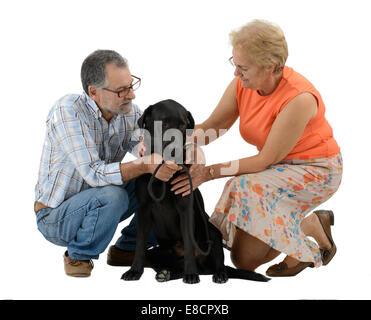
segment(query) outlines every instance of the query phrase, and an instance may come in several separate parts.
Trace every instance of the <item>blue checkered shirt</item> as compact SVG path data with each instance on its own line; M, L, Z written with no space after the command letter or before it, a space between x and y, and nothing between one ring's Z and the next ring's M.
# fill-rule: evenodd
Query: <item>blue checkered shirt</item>
M91 187L103 186L111 184L118 185L123 184L120 169L120 163L128 151L132 153L139 140L134 131L138 129L137 122L142 113L134 103L130 113L113 117L108 124L95 102L87 94L80 94L67 95L58 100L49 112L46 122L46 134L40 164L38 179L35 189L35 200L40 202L47 206L54 208L60 205L63 201L80 192Z

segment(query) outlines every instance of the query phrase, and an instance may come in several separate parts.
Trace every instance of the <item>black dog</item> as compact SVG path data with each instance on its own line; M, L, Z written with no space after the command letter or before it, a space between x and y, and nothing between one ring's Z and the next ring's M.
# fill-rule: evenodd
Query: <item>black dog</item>
M199 274L213 274L213 282L224 283L230 278L236 278L260 281L266 281L270 279L260 274L245 270L238 270L224 265L224 257L221 233L208 221L209 217L205 212L203 200L199 189L194 190L193 195L184 197L177 195L170 191L171 185L154 178L149 174L145 174L136 179L136 192L139 203L136 252L131 269L122 275L123 280L138 280L142 275L144 268L144 261L157 272L156 279L161 282L181 278L187 283L199 283ZM151 146L150 151L154 152L155 142L155 131L160 128L163 132L172 128L180 130L183 139L176 144L172 141L164 141L160 136L163 151L172 144L174 149L169 154L176 158L176 154L183 150L187 133L194 128L194 121L192 115L182 105L172 100L165 100L147 108L138 122L139 127L147 129L151 136L146 138L146 144ZM152 249L146 250L146 245L151 227L154 227L159 246ZM155 121L161 121L161 127L155 128ZM184 160L183 151L180 160L176 159L178 164ZM162 197L158 195L158 190L163 191ZM172 178L182 174L178 171ZM152 197L161 198L154 201Z

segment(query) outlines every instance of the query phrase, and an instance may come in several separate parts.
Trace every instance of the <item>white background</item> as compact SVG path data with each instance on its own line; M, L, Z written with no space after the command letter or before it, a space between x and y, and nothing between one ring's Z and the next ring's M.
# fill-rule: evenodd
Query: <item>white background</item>
M1 47L0 52L1 132L0 299L370 299L371 274L370 233L370 141L370 22L367 1L288 1L216 1L133 1L75 1L1 1L0 10ZM230 31L256 18L264 19L277 23L284 30L289 46L289 57L287 64L308 78L321 93L327 108L327 118L332 126L344 158L344 172L342 185L334 197L319 208L333 209L335 213L334 239L339 251L329 266L307 270L293 278L276 278L267 283L232 280L223 285L214 284L209 276L202 276L199 285L185 285L181 280L163 284L155 282L153 270L146 270L139 282L125 282L119 279L126 268L111 267L106 264L106 251L97 260L91 277L84 279L69 278L64 274L62 256L65 249L47 242L38 231L33 211L34 191L44 136L46 115L53 104L62 94L82 92L80 81L80 67L84 58L95 49L115 49L129 60L131 72L142 78L142 86L137 92L136 102L142 109L160 100L170 98L177 100L192 112L197 124L210 115L233 76L233 70L227 61L231 54L228 35ZM255 154L255 148L247 145L239 136L238 121L230 132L205 149L208 164L234 159ZM222 179L201 186L208 213L211 214L226 181ZM112 242L116 241L124 221L119 228ZM269 264L256 270L264 273ZM229 256L226 251L226 261L230 264ZM274 263L283 259L283 254Z

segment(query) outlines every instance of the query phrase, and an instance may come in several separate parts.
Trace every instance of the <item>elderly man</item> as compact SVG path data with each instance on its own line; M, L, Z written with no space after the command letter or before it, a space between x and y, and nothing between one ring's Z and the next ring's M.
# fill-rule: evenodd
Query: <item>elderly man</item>
M90 276L93 265L91 259L98 259L100 253L104 251L112 239L119 223L137 211L134 187L135 178L144 173L153 173L157 165L162 159L157 153L125 163L121 163L126 153L133 151L137 142L133 137L141 111L132 101L135 97L134 91L140 86L140 78L132 75L124 58L116 52L109 50L97 50L88 56L82 64L81 77L84 93L67 95L58 100L49 112L46 123L47 130L41 160L38 180L35 190L35 209L38 228L45 238L54 244L67 247L64 257L64 268L67 276ZM122 230L122 235L113 246L109 248L107 263L111 265L130 265L134 255L136 231L136 213L129 225ZM168 181L179 168L174 162L167 162L155 176L161 180ZM156 240L152 232L147 246L156 245Z

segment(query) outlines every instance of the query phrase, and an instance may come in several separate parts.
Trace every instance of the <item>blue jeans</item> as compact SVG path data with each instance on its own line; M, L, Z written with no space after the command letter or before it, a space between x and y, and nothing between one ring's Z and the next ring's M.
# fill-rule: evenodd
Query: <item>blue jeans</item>
M119 223L129 217L134 213L134 216L129 225L122 230L121 235L115 244L116 247L125 250L135 250L136 240L136 232L138 203L135 194L135 178L120 186L112 185L101 187L90 188L75 195L66 200L56 208L47 208L39 210L36 215L38 228L45 238L54 244L67 247L68 253L71 258L75 260L79 260L98 259L99 255L106 249L113 237ZM152 229L148 242L149 247L158 244Z

